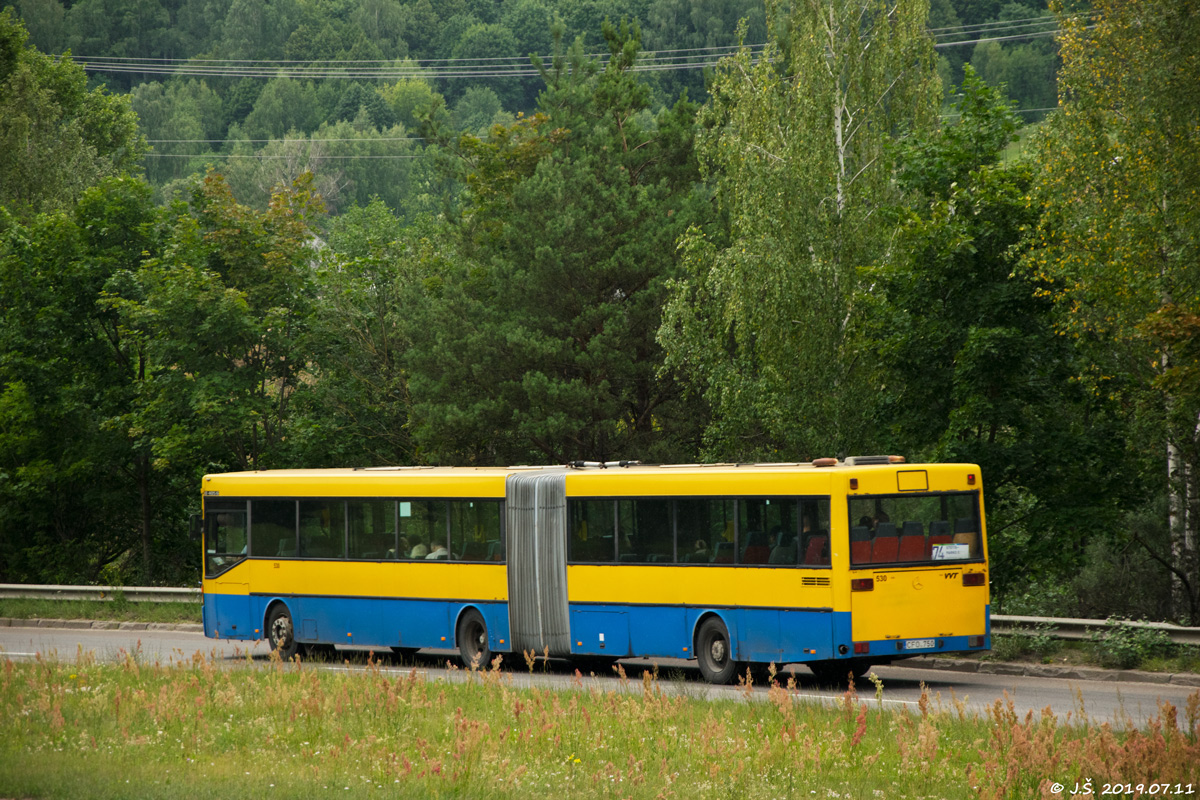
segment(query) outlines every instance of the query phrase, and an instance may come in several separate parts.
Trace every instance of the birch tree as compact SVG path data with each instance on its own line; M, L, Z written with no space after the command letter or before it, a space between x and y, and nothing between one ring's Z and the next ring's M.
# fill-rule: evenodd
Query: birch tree
M1074 3L1052 3L1060 22L1063 66L1059 76L1060 109L1049 121L1041 145L1043 215L1029 267L1040 277L1055 281L1051 291L1063 312L1062 331L1076 338L1094 358L1091 380L1097 392L1118 393L1131 410L1137 447L1160 466L1157 487L1169 496L1170 551L1146 546L1173 575L1176 583L1176 615L1196 620L1200 610L1200 574L1197 533L1200 523L1200 397L1194 378L1197 354L1191 343L1200 333L1200 130L1200 3L1196 0L1098 0L1078 15Z
M893 227L885 208L896 201L893 142L934 122L939 88L932 45L924 32L928 0L773 0L766 5L771 42L760 54L745 46L717 68L697 145L728 226L727 233L692 228L680 241L689 275L675 285L660 334L671 365L690 375L715 412L707 433L707 455L721 458L804 458L863 450L872 443L873 358L859 346L863 292L871 291L861 271L886 255Z

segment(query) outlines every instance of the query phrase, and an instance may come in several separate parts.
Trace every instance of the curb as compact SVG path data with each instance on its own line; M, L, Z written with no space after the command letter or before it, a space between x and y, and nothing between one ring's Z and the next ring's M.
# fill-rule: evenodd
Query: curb
M0 617L0 627L21 627L84 630L138 630L169 631L195 633L203 633L203 625L198 623L159 623L52 619L40 618L28 619Z
M1005 675L1090 681L1150 683L1200 687L1200 674L1190 673L1160 673L1137 670L1113 670L1084 666L1062 666L1017 662L1001 662L921 657L894 662L891 666L909 668Z

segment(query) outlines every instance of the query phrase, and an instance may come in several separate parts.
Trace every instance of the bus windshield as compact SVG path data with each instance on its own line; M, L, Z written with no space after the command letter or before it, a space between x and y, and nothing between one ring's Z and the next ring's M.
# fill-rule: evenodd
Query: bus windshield
M213 577L225 571L246 557L247 544L246 505L243 501L236 504L223 503L219 504L209 503L206 509L204 533L205 539L205 577Z
M871 566L887 563L917 563L976 560L983 557L977 496L974 492L893 495L889 496L856 496L849 499L851 559L852 566Z

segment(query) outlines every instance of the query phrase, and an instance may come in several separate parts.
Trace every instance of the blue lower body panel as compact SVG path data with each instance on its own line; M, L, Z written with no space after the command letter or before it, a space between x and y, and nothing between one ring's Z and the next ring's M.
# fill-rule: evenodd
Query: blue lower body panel
M675 607L588 604L572 604L570 608L572 654L587 655L691 658L695 629L704 617L714 615L722 620L730 636L737 660L788 663L833 657L833 613L825 611L780 609Z
M490 647L495 651L506 651L510 640L507 603L406 599L205 594L203 612L205 635L211 638L256 640L264 637L267 610L276 602L284 603L291 615L296 639L303 643L338 644L363 647L456 648L455 631L460 614L468 608L478 609L485 619Z

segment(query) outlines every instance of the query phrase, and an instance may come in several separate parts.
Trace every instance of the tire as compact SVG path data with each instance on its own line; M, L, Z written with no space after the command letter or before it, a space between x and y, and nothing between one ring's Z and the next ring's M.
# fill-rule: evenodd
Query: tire
M468 609L461 615L457 628L456 637L461 658L466 668L486 670L490 666L491 656L486 623L478 610L474 609Z
M726 627L718 617L710 617L701 624L696 637L695 650L699 667L702 675L709 683L721 685L730 683L737 671L738 663L733 658L731 643Z
M278 603L272 609L268 618L267 629L267 634L272 651L277 652L282 661L291 661L299 651L299 643L295 640L293 621L288 609L283 603Z
M820 685L841 686L847 685L851 676L856 682L863 677L872 665L869 661L857 658L809 662L805 664L813 673Z

